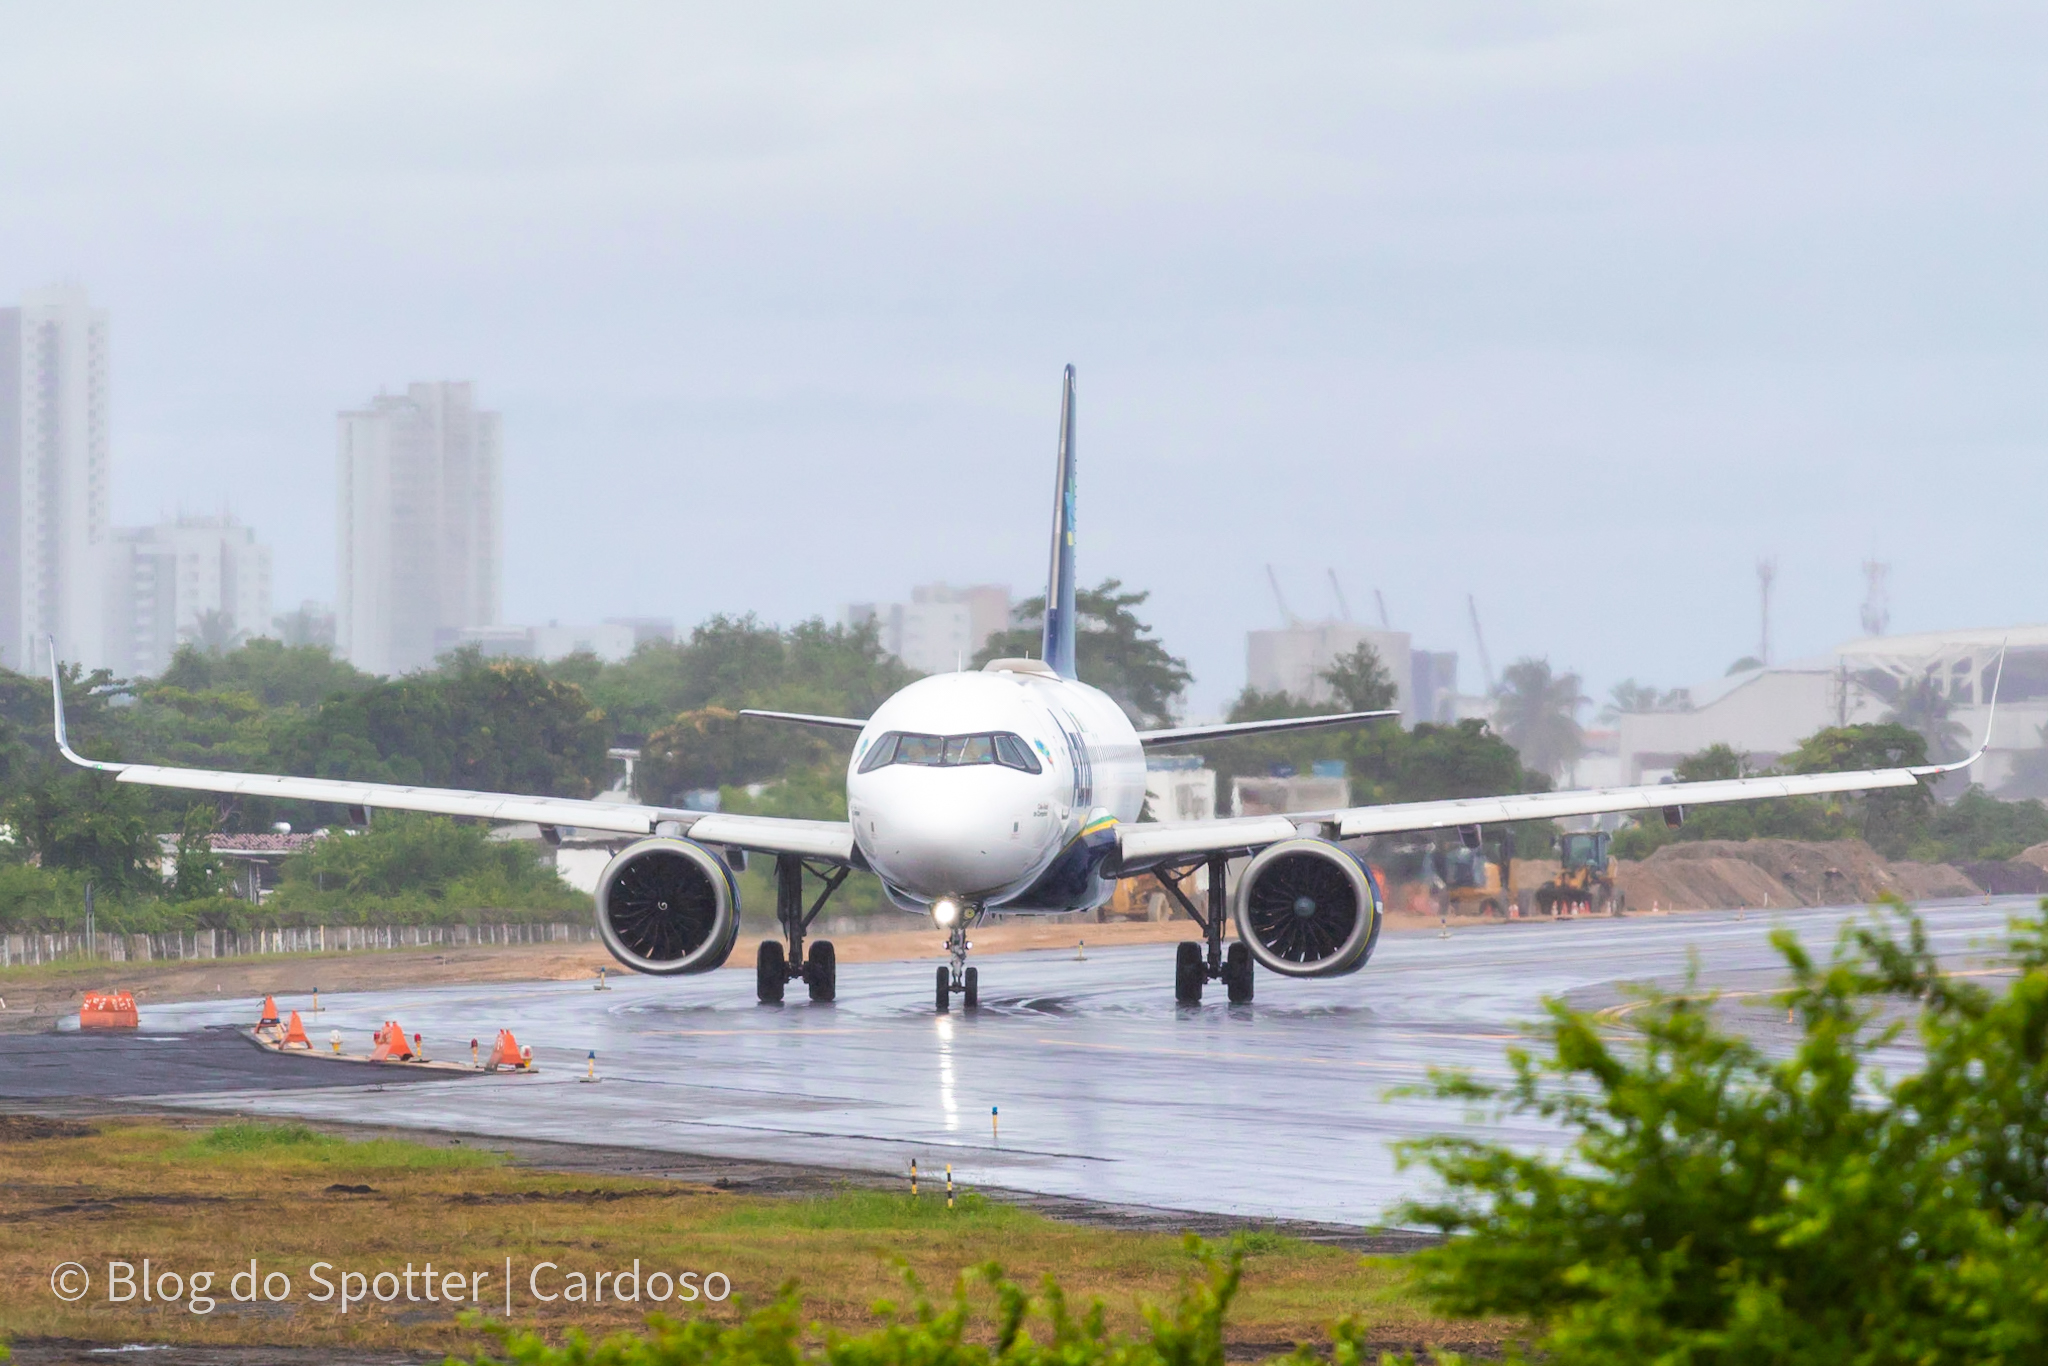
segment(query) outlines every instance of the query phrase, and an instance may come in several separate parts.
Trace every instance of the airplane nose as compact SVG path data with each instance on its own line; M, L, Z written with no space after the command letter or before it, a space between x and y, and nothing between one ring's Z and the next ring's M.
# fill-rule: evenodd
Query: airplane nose
M862 830L863 845L876 870L895 886L921 896L986 894L1011 883L1030 872L1042 852L1039 841L1026 838L1029 821L1011 813L976 809L977 804L961 801L928 801L890 812L886 821L875 821L872 833Z

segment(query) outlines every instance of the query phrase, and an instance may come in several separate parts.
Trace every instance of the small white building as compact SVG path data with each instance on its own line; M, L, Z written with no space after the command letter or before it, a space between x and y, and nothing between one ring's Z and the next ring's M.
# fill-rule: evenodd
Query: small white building
M494 626L465 628L449 633L449 647L475 646L484 656L554 661L580 653L590 653L606 663L619 663L631 655L637 644L636 628L629 622L608 622L592 624L565 624L552 621L542 626Z
M1151 819L1163 822L1207 820L1216 818L1217 773L1205 766L1198 755L1148 755L1144 809Z

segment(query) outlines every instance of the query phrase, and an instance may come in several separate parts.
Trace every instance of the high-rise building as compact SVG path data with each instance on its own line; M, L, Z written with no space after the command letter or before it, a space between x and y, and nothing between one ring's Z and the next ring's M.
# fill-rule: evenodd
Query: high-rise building
M882 648L921 674L952 672L966 665L994 634L1009 628L1011 615L1010 589L1001 585L954 586L940 583L914 587L910 603L853 603L843 608L842 619L847 626L875 623Z
M94 667L108 664L102 582L109 528L109 333L107 312L91 307L82 287L69 285L28 292L19 308L0 309L0 664L22 671L45 668L42 639L54 637L60 658Z
M111 535L106 582L108 597L106 634L110 668L123 677L160 675L181 642L189 641L203 648L229 649L245 637L271 633L271 548L258 542L254 530L222 516L181 516L150 527L115 529Z
M502 543L501 435L499 414L479 411L469 382L413 383L403 396L380 395L363 410L339 414L337 646L356 667L376 674L393 674L427 666L468 628L498 624L501 607Z

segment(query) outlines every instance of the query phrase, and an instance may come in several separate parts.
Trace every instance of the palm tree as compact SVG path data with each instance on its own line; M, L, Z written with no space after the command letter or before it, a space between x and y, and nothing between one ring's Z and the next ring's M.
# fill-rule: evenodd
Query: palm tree
M1951 718L1951 700L1937 688L1933 677L1924 677L1903 684L1884 719L1903 726L1921 735L1926 740L1929 760L1938 763L1952 762L1967 755L1967 731L1961 723Z
M237 648L246 637L246 632L237 629L232 613L218 609L209 609L199 613L194 622L181 630L181 637L199 648L203 653L214 656L223 655Z
M1582 694L1580 677L1574 673L1554 674L1548 660L1525 658L1506 667L1495 702L1495 723L1503 738L1520 753L1523 763L1530 768L1557 777L1585 751L1576 714L1591 700Z

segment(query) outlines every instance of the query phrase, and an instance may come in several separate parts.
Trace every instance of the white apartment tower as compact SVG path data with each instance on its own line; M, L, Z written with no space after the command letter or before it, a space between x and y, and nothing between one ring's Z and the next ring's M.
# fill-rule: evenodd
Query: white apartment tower
M497 625L501 608L502 502L499 414L479 411L469 382L412 383L403 396L378 396L363 410L339 414L337 649L364 671L389 675L426 667L467 628Z
M269 633L271 624L271 550L225 512L219 516L180 516L151 527L114 529L111 537L107 586L108 593L107 644L110 666L123 678L162 674L180 644L188 641L202 648L230 649L243 638Z
M54 637L61 658L97 668L110 662L105 636L102 578L109 531L109 332L107 312L91 307L82 286L69 285L28 292L19 308L0 309L0 665L29 672L44 669L43 637Z

